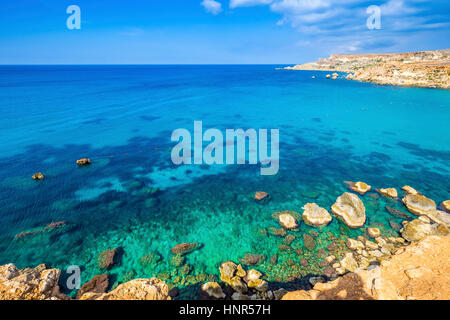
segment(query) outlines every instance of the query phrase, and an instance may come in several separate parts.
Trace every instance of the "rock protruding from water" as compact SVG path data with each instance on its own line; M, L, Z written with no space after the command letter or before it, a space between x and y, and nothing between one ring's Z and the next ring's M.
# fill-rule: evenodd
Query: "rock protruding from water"
M82 166L89 165L91 164L91 160L88 158L83 158L76 161L76 162L78 166Z
M431 235L449 235L449 229L445 225L441 225L436 223L432 224L430 219L426 216L422 216L414 220L406 223L405 223L403 228L401 230L401 234L403 238L410 242L422 240L424 238Z
M289 230L294 229L296 229L298 226L296 219L290 214L288 213L283 213L279 215L279 221L280 225Z
M431 199L419 194L407 194L402 200L402 201L408 210L412 213L418 215L427 215L428 212L437 210L436 209L436 203Z
M44 180L45 178L44 174L41 172L35 174L33 174L32 177L33 180Z
M441 207L447 211L448 212L450 212L450 200L445 200L447 201L443 201L441 204Z
M166 283L156 278L149 279L137 279L121 284L115 289L108 293L98 294L89 292L81 296L80 300L171 300L169 293L169 288Z
M199 293L201 299L209 300L213 300L224 299L226 296L221 287L217 282L208 282L203 284L202 284L200 288Z
M390 260L382 261L380 266L366 270L358 270L354 273L349 273L330 282L315 284L313 290L306 291L302 290L288 293L283 296L283 300L371 300L375 299L384 300L404 300L413 298L420 300L450 300L450 271L449 267L450 253L450 238L441 236L430 236L417 243L408 246L401 252L391 256Z
M381 233L379 229L377 228L369 228L367 229L368 235L372 238L376 238L381 236Z
M398 197L398 193L396 189L394 188L384 188L380 189L376 189L376 191L385 197L392 198L396 198Z
M367 192L371 190L371 186L363 182L359 182L361 181L355 183L349 188L353 191L357 192L362 195L363 195Z
M6 265L0 266L0 300L65 300L69 298L60 292L60 289L58 283L61 271L58 269L49 269L43 264L33 268L17 269L14 264L8 264Z
M256 193L255 191L254 199L258 201L260 201L268 197L269 195L268 193L261 191L257 191Z
M302 217L304 222L309 225L312 226L324 226L328 224L332 221L332 217L328 211L314 203L307 203L307 204L303 206L304 211Z
M363 203L357 195L350 193L345 193L336 199L336 203L332 207L332 213L336 215L336 217L344 222L348 227L353 228L357 228L362 227L365 223L366 219L365 208Z
M269 299L273 298L273 293L268 290L269 286L267 282L261 278L262 274L258 270L252 269L246 271L239 265L237 265L231 261L227 261L222 263L219 268L221 281L229 285L235 292L231 294L231 298L235 300L264 299Z
M406 185L401 188L406 194L410 194L414 195L421 194L418 191L411 187L407 185Z

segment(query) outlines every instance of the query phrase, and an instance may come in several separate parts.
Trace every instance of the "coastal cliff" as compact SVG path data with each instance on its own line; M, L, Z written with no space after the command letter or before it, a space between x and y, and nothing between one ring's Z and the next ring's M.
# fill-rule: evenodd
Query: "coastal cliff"
M312 290L303 290L284 293L283 300L370 300L374 299L391 300L417 299L424 300L433 299L446 300L450 298L450 236L428 236L417 242L410 244L387 260L382 261L380 266L371 269L352 272L326 283L316 283ZM0 300L33 300L37 299L58 300L66 300L70 298L60 292L58 284L60 269L49 269L44 264L34 268L18 269L12 264L0 266ZM120 285L109 293L86 292L78 299L85 300L170 300L168 285L155 278L150 279L136 279ZM217 283L208 283L201 287L213 297L213 293L220 292L218 298L226 297ZM211 284L217 285L213 289Z
M290 292L283 296L283 300L391 300L450 300L450 236L428 236L420 241L411 244L390 259L382 262L380 267L347 274L333 281L325 283L317 283L312 290L307 291L303 290Z
M445 50L425 51L404 53L386 54L361 54L353 55L337 54L325 59L320 59L316 62L309 63L283 68L286 70L311 70L341 72L349 73L346 79L380 84L385 85L406 86L450 89L450 48Z

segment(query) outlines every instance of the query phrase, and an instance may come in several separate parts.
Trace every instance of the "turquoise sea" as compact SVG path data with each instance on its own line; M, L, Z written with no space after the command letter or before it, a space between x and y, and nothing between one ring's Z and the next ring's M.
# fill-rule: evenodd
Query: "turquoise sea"
M272 214L286 209L302 213L303 204L314 202L330 210L337 197L348 190L344 181L363 181L376 188L412 186L438 203L450 198L450 91L445 90L381 86L342 79L328 80L324 71L277 71L275 65L137 66L0 66L0 264L14 263L21 268L43 264L64 270L71 265L81 266L83 283L102 271L97 264L98 253L108 249L120 248L117 264L109 270L111 288L122 282L135 278L158 276L180 290L179 298L195 298L197 285L218 276L220 263L227 260L238 262L248 253L265 256L257 267L273 285L291 288L303 286L308 275L320 275L324 271L320 262L330 242L342 246L347 237L364 234L365 228L351 230L335 219L328 227L310 228L301 222L299 230L287 232L295 237L289 248L283 247L285 238L271 234L271 228L281 228ZM261 176L258 165L175 166L171 161L171 132L179 127L193 131L194 120L203 120L203 129L280 129L280 170L276 176ZM384 235L399 235L395 227L405 219L391 215L385 208L386 204L407 213L400 201L377 198L373 192L361 197L367 209L367 226L380 227ZM200 242L201 248L187 255L178 267L173 266L171 249L174 245L185 242ZM303 235L317 230L314 248L306 249ZM267 191L271 197L260 202L253 200L255 191ZM88 156L92 162L91 166L77 167L75 160ZM44 229L50 222L66 221L65 225L51 229ZM33 181L31 175L43 171L45 181ZM65 293L75 294L65 287L65 272L60 282ZM40 231L17 239L17 233ZM302 259L308 260L308 266L299 265Z

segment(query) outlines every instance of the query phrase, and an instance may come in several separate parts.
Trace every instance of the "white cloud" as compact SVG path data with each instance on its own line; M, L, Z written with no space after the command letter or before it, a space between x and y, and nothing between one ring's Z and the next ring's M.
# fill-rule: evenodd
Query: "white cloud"
M213 0L203 0L201 3L202 6L205 7L206 11L211 13L215 15L219 14L222 10L222 5L220 2Z
M274 1L272 0L231 0L230 3L230 8L243 7L247 6L266 5L270 4Z
M368 30L366 23L368 16L366 8L374 4L374 0L230 0L230 8L248 6L267 5L269 10L281 16L276 25L289 25L300 33L302 38L296 45L303 47L320 47L324 46L333 48L333 52L349 52L368 51L398 47L400 42L406 43L423 32L440 31L447 29L450 24L450 18L445 14L450 8L450 2L446 0L381 0L377 1L381 11L382 30Z

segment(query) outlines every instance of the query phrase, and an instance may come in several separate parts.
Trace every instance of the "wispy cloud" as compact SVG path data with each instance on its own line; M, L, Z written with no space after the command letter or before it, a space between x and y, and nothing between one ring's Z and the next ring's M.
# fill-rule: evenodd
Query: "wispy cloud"
M206 11L215 15L220 14L218 13L222 12L222 5L220 2L213 0L203 0L201 3L201 4L206 10Z
M315 46L324 41L334 44L336 50L353 52L358 51L389 47L395 45L396 39L416 36L420 33L429 32L433 30L444 30L450 26L450 19L447 13L450 11L450 2L446 0L387 0L383 1L365 0L230 0L230 7L234 8L242 6L265 5L273 12L281 16L277 24L290 26L299 32L303 38L301 42L302 46ZM381 12L382 30L368 30L366 23L368 16L366 11L367 7L374 4L380 5Z
M272 0L231 0L230 3L230 8L244 7L260 5L267 5L272 3L274 1Z

